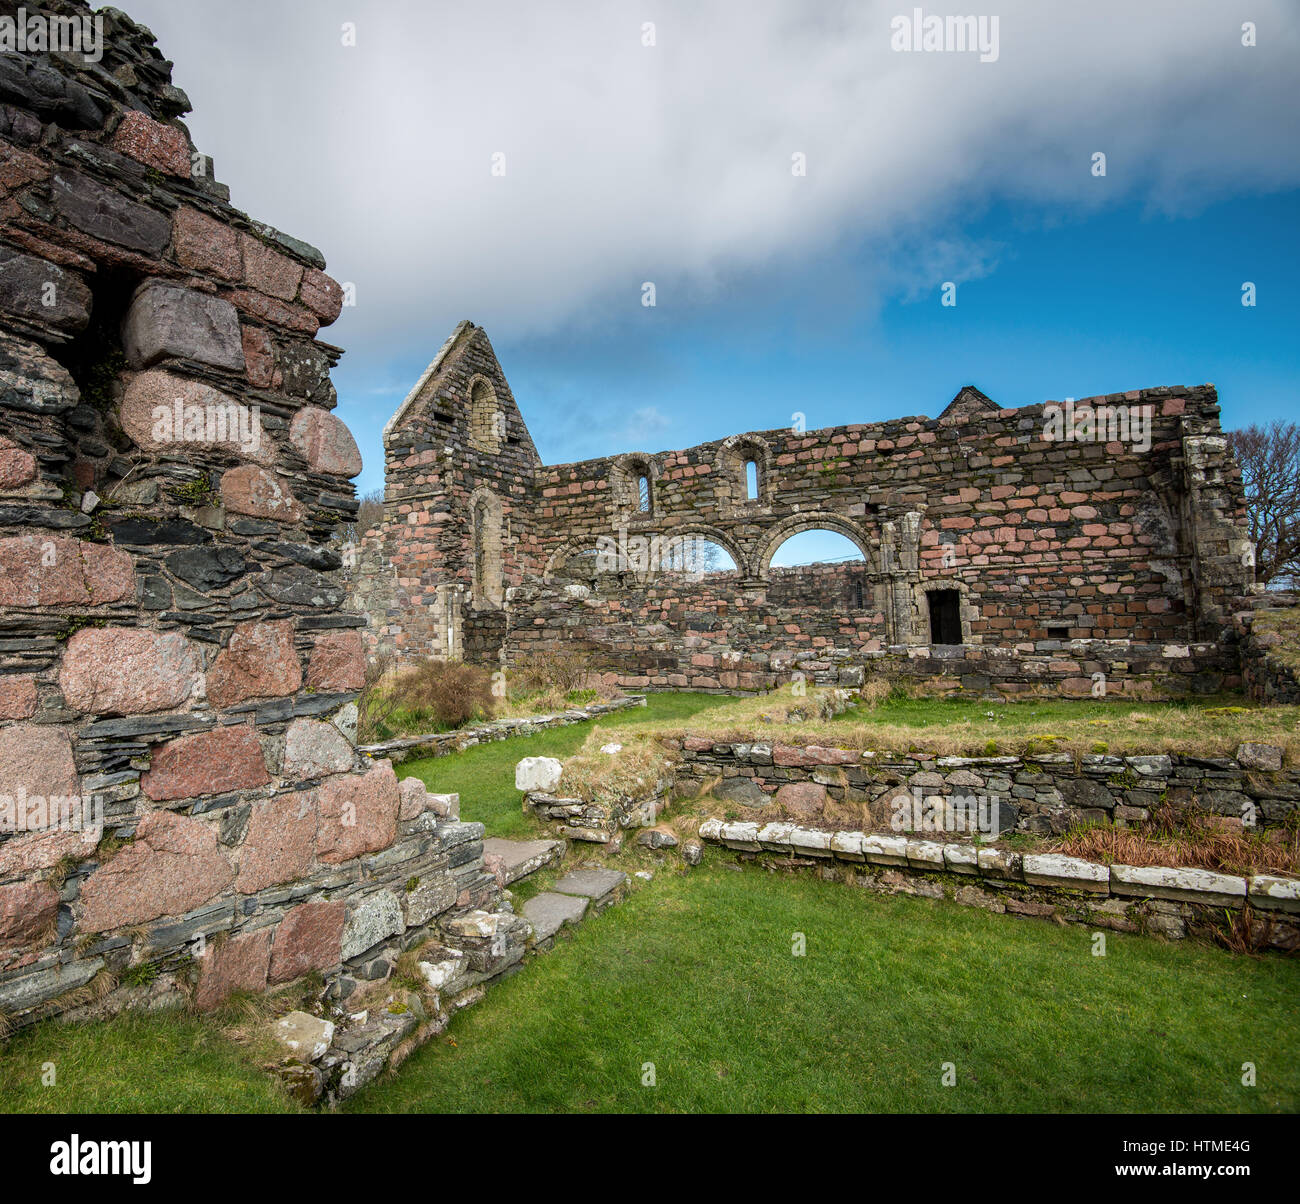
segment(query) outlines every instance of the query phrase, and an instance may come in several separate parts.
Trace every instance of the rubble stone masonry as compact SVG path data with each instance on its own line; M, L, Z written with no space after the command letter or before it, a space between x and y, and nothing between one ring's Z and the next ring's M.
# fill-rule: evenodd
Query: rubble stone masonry
M391 764L357 753L355 696L364 676L361 615L345 612L337 529L357 512L351 479L362 467L354 439L336 415L330 370L341 352L316 336L339 315L343 295L316 249L238 211L178 118L190 108L149 32L115 9L103 9L103 58L40 49L0 54L0 957L0 1011L7 1027L98 1000L102 1007L158 1001L188 987L205 1007L229 994L320 971L340 998L457 915L497 903L500 888L483 867L481 825L461 823L447 798L400 793ZM90 13L72 0L25 4L28 22Z
M866 672L906 679L946 693L1095 695L1099 680L1108 691L1162 695L1210 691L1240 684L1229 613L1254 580L1240 476L1222 434L1214 386L1152 388L1074 402L1005 409L972 387L963 388L937 419L919 417L817 430L767 429L675 451L624 455L555 466L542 465L484 331L463 321L385 429L385 514L354 551L349 574L354 604L368 614L367 648L408 658L431 655L510 664L521 656L580 646L630 688L765 689L799 672L818 681L856 684ZM795 570L772 569L772 556L788 537L811 528L839 532L858 546L863 561ZM674 540L695 537L729 554L736 571L687 574L657 571ZM931 595L939 590L952 605L952 631L931 631Z

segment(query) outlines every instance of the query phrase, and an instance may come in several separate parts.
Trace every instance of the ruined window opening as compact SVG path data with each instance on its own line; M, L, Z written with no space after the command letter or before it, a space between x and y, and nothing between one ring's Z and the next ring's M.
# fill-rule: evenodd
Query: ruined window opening
M502 521L499 508L489 498L479 497L472 510L472 576L471 589L474 606L499 605L502 599Z
M960 595L957 589L939 589L927 591L930 625L930 643L938 645L960 645L964 643L960 615Z
M648 476L641 474L638 479L638 509L642 512L650 512L651 508L651 497L650 482Z
M745 462L746 493L747 500L759 500L758 467L756 460L750 459Z
M1049 639L1056 639L1065 640L1070 638L1069 635L1070 628L1067 626L1057 626L1047 626L1047 634Z
M500 450L501 441L506 432L504 416L498 407L495 393L490 383L481 378L472 383L470 397L470 419L469 440L471 445L481 451L496 453Z

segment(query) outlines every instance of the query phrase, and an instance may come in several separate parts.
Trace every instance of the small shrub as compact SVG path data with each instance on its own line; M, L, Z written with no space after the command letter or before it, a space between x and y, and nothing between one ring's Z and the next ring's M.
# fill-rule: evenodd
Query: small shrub
M388 688L394 673L394 659L388 655L381 655L368 660L363 688L357 700L358 714L358 735L363 744L389 738L393 733L390 721L399 704Z
M566 698L572 693L586 688L593 671L591 659L586 653L579 651L567 651L553 654L533 654L519 659L511 674L511 695L517 697L555 692L560 698Z
M455 728L492 713L494 702L491 673L485 668L465 663L428 659L397 676L389 688L389 695L396 704L414 714L426 714L442 728Z

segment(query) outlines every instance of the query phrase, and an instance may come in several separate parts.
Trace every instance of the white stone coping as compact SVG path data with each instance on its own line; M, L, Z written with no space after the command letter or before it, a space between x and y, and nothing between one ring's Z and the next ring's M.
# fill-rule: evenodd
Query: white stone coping
M758 823L709 818L699 827L699 838L742 851L771 851L1005 880L1135 898L1156 898L1238 908L1247 902L1271 910L1300 913L1300 879L1273 875L1238 876L1192 867L1106 865L1060 854L1021 854L1004 849L961 842L938 842L877 833L812 829L789 822Z

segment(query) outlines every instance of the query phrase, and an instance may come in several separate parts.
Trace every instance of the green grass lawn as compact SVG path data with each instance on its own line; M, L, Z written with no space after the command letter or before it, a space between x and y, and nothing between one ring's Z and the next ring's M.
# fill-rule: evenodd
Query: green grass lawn
M0 1112L29 1113L255 1113L301 1111L246 1051L209 1022L177 1014L125 1014L108 1021L76 1024L48 1021L17 1034L0 1046ZM53 1069L53 1084L45 1083Z
M1047 1111L1293 1111L1300 1107L1300 1042L1293 1019L1300 965L1279 958L1247 959L1201 945L1107 934L1107 956L1093 957L1090 930L999 916L949 903L877 896L813 878L730 868L716 858L688 874L664 868L629 900L586 922L552 952L491 990L485 1001L457 1016L447 1033L355 1098L349 1110L383 1112ZM1256 1064L1257 1087L1241 1085L1244 1062ZM945 1062L955 1067L956 1086L940 1085ZM792 956L795 933L805 934L806 956ZM647 1062L654 1064L655 1087L641 1085Z
M397 766L398 777L418 776L432 792L461 794L461 819L485 823L489 835L507 838L534 838L541 834L541 825L521 811L521 795L514 787L514 766L526 756L550 756L562 759L577 752L592 729L594 721L550 729L531 736L514 738L474 746L462 753L405 762ZM706 710L735 702L732 697L697 693L651 693L645 707L630 708L599 718L601 729L633 728L662 723L681 723Z
M454 1020L448 1032L353 1100L350 1110L379 1112L506 1111L1294 1111L1300 1108L1300 1041L1294 1021L1300 963L1279 958L1249 959L1203 945L1107 934L1107 957L1093 957L1090 930L996 915L946 902L877 896L835 883L735 866L712 850L703 867L684 873L670 856L628 901L589 921ZM178 1014L157 1014L82 1025L47 1022L0 1045L0 1112L176 1112L296 1110L248 1049L210 1023ZM463 814L502 836L537 836L541 827L521 813L512 770L525 755L570 756L594 727L586 722L400 766L435 790L461 792ZM656 694L647 705L600 720L607 729L688 726L735 700L701 694ZM855 721L915 726L979 713L980 704L890 700ZM1059 713L1062 720L1112 714L1115 704L1082 702L998 707L1001 714ZM653 855L631 848L615 863L627 871L657 863ZM516 890L517 903L556 876L546 870ZM1256 1065L1257 1087L1240 1084L1245 1062ZM805 934L806 956L791 955L796 933ZM941 1085L945 1062L955 1069L956 1086ZM657 1085L641 1085L651 1062ZM56 1084L41 1084L51 1062Z

